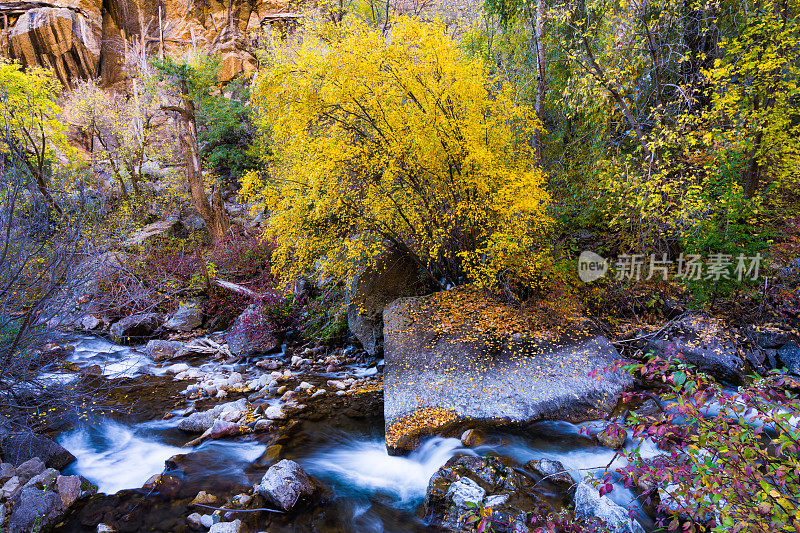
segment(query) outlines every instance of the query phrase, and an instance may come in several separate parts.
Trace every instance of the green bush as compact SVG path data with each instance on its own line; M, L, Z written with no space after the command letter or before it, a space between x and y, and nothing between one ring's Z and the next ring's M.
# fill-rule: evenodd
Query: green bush
M224 180L235 182L246 172L256 168L257 157L253 148L256 134L256 130L250 118L249 89L242 78L233 82L225 88L223 95L206 97L201 102L197 114L200 149L203 160L210 167Z

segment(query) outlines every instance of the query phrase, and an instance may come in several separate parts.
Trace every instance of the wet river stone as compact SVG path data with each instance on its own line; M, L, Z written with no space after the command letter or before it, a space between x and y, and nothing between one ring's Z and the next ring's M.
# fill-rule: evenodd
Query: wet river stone
M480 504L493 509L493 515L497 520L494 525L496 533L505 532L527 531L526 523L530 523L529 517L535 514L545 514L556 509L537 488L532 479L507 463L509 459L492 456L480 457L474 456L454 456L432 476L427 489L423 510L426 521L442 531L463 531L471 504Z
M518 333L501 327L484 334L479 322L496 319L483 311L467 312L451 320L437 311L439 293L430 296L398 299L390 304L384 312L385 365L384 382L387 444L391 453L414 449L420 435L439 431L449 424L466 420L480 421L485 423L512 422L528 423L543 420L561 420L577 422L601 418L614 409L621 392L632 385L632 377L621 370L603 371L621 357L608 339L586 327L574 326L557 338L541 340L528 333ZM458 306L469 309L468 301Z
M311 496L315 491L314 482L298 463L284 459L269 468L263 477L261 482L256 488L257 492L276 505L282 510L287 511L293 508L301 498Z

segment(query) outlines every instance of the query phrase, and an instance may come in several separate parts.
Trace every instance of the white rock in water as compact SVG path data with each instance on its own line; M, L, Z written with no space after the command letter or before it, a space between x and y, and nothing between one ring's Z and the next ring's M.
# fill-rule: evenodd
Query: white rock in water
M287 511L293 508L301 497L313 495L315 488L314 483L300 465L293 461L284 459L269 468L263 477L261 483L255 487L257 491L269 501L279 506L282 510Z
M203 525L201 521L201 515L196 512L190 514L187 518L187 523L191 526L198 529Z
M450 485L447 493L447 497L452 499L453 503L460 508L464 508L468 502L481 503L486 493L476 482L468 478L463 477Z
M644 533L644 529L635 519L631 519L627 510L613 501L609 496L601 497L597 488L592 486L585 482L579 482L574 498L575 506L575 514L577 518L586 519L596 517L608 524L615 524L614 533Z
M185 371L189 370L190 366L186 363L176 363L165 368L165 372L173 374L178 374Z
M315 387L313 385L307 382L304 381L299 384L298 389L302 389L309 390L313 389Z
M264 416L272 420L281 420L286 418L286 414L284 413L283 408L279 405L274 405L267 408L264 412Z
M347 386L344 382L337 380L327 380L327 385L333 389L344 390Z
M240 533L242 530L242 524L241 520L237 519L232 522L220 522L212 525L208 533Z

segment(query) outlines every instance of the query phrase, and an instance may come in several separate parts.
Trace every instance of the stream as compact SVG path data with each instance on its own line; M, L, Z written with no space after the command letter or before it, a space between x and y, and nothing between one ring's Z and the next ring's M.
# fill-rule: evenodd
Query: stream
M598 469L602 470L614 457L614 451L598 446L580 431L580 427L566 422L541 422L520 430L491 433L485 444L471 449L463 448L459 439L436 437L425 440L417 450L404 457L387 455L384 439L382 412L372 418L341 425L326 419L302 422L298 431L282 447L281 456L297 461L307 472L327 485L331 502L312 516L284 528L270 527L270 531L314 530L319 531L405 532L429 530L418 515L431 476L455 454L495 454L509 457L522 464L531 459L546 458L560 461L577 481ZM185 531L185 516L196 510L188 502L201 490L226 498L247 490L258 483L272 460L265 459L268 443L257 433L187 445L194 436L177 428L182 416L167 418L94 417L60 435L57 441L77 458L65 471L83 476L97 485L104 497L95 497L57 531L96 531L88 522L123 505L134 509L147 499L147 491L141 488L153 475L178 471L181 484L168 503L149 502L153 510L132 522L130 531ZM170 361L160 366L135 348L119 346L100 338L80 335L68 339L75 349L69 360L82 368L97 364L107 379L146 375L163 376ZM633 493L619 485L610 495L618 503L628 507L634 500ZM374 368L348 368L352 375L362 376L376 373ZM642 524L649 525L639 512ZM204 363L207 372L213 365Z

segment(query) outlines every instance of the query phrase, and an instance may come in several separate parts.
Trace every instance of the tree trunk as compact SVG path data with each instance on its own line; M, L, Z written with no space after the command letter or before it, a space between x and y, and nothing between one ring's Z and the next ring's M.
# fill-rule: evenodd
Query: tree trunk
M230 223L224 208L224 202L218 187L213 193L213 206L206 197L204 180L200 163L196 127L195 110L193 101L189 98L185 81L181 87L184 107L180 113L184 133L181 137L184 146L187 172L187 182L193 205L205 222L212 241L217 242L221 240L230 228Z
M535 31L535 43L537 55L537 89L535 107L535 112L537 117L540 122L540 127L536 129L535 141L537 158L541 166L543 157L543 151L542 130L544 121L543 102L546 88L545 81L545 58L543 38L544 38L544 0L537 0Z

